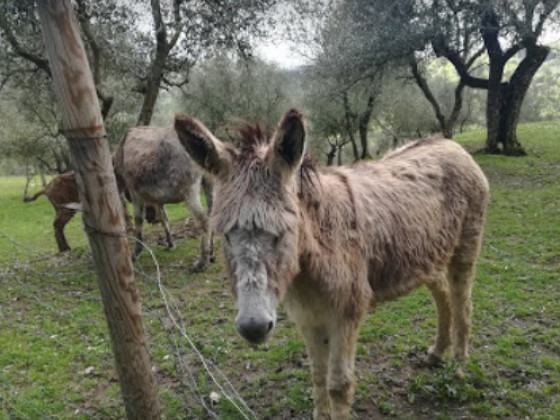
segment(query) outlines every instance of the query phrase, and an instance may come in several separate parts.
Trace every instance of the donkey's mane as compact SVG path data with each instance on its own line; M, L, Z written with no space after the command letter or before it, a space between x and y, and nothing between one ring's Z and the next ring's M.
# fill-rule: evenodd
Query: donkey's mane
M314 158L307 154L305 154L299 172L299 196L300 200L307 201L312 200L320 192L317 190L321 188L320 178L319 176L320 166Z
M260 124L240 119L236 120L235 135L235 140L237 143L239 151L244 161L249 161L257 155L257 150L263 146L269 146L273 137L273 133L264 130ZM303 191L310 192L317 188L318 173L320 166L315 159L308 154L305 154L300 168L300 194L303 194Z
M266 132L259 123L254 123L244 120L236 120L234 129L235 131L235 139L237 141L241 154L245 156L251 156L259 147L269 145L272 138L271 133Z

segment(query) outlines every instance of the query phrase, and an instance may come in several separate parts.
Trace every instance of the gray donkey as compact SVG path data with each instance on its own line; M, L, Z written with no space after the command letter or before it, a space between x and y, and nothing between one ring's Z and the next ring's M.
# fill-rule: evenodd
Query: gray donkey
M413 142L376 161L359 163L348 167L321 167L304 156L305 132L302 117L298 111L290 110L282 117L274 134L269 139L256 127L247 126L242 132L243 140L239 148L219 141L198 121L185 114L176 114L175 126L181 142L198 164L214 177L216 193L212 219L216 231L224 236L225 260L238 305L235 326L240 335L253 343L263 342L275 327L277 303L283 302L290 317L302 333L310 359L313 383L314 419L348 419L353 398L355 350L359 327L369 307L400 296L421 285L429 287L437 306L438 326L435 345L429 349L428 360L441 362L445 352L452 344L457 376L462 377L471 325L471 294L475 263L480 247L489 188L485 175L471 157L455 142L445 139L426 139Z
M202 174L180 143L173 127L142 126L129 129L115 151L113 161L118 185L121 192L128 191L134 208L134 223L135 235L138 240L133 253L133 258L137 259L143 248L143 220L147 216L146 212L152 205L156 212L155 219L161 221L165 231L168 249L174 248L173 241L164 204L184 201L203 233L201 239L200 256L192 267L192 271L200 271L213 256L212 236L208 229L208 217L200 201L200 190L203 178ZM210 183L204 183L204 189L209 209L212 205L212 195Z

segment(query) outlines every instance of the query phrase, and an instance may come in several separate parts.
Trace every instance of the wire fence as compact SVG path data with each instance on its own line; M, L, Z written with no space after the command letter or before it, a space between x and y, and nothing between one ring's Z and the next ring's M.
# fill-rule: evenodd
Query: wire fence
M188 322L183 314L180 299L165 285L160 264L153 250L143 242L143 247L150 257L149 270L146 264L135 264L135 274L137 279L148 285L150 308L145 315L160 322L160 329L165 332L166 343L156 343L160 347L165 347L169 357L173 357L173 386L175 393L182 401L185 418L204 418L221 419L216 401L225 399L231 407L228 412L235 411L237 418L253 420L258 418L256 413L250 408L231 381L215 362L205 356L192 337ZM46 284L60 284L61 280L81 276L96 277L90 253L86 252L80 256L72 256L71 264L64 264L63 259L53 263L53 259L62 258L40 252L28 246L23 245L0 230L0 241L7 243L2 249L12 249L13 256L3 256L3 261L10 261L0 265L0 286L10 285L19 289L18 294L23 298L40 306L41 310L48 312L60 319L68 318L69 314L41 298L33 287L27 287L27 278L39 278ZM25 410L19 409L15 403L21 390L12 384L0 380L0 418L34 419L57 418L30 404L26 405ZM2 321L2 308L0 299L0 326ZM23 249L26 258L21 257Z

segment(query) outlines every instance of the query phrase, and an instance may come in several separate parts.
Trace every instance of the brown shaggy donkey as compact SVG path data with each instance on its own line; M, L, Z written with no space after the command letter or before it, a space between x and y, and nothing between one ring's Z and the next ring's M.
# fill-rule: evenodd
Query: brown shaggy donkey
M24 197L24 202L30 202L35 200L43 194L47 196L56 212L55 219L53 223L56 241L58 246L59 252L64 252L71 249L67 242L64 233L64 226L71 220L79 206L79 197L74 172L68 172L54 177L44 188L30 197Z
M185 202L203 232L201 240L200 256L193 266L193 271L202 270L208 261L212 259L212 238L208 231L208 217L200 201L200 190L202 183L202 173L181 145L173 127L145 126L130 128L116 149L113 160L117 182L121 191L125 189L129 192L134 208L135 235L138 240L132 258L137 259L143 248L142 242L143 220L148 214L149 206L153 206L156 211L155 217L163 223L169 250L175 247L170 230L164 204L171 203ZM212 197L210 189L205 185L207 204L211 207Z
M480 246L489 187L484 174L471 157L455 142L444 139L428 139L416 141L389 154L379 161L361 163L348 167L320 167L304 156L305 130L299 111L290 110L282 118L273 136L268 140L257 127L246 126L242 132L244 140L239 148L219 141L201 123L185 114L177 114L175 124L180 140L196 162L215 178L216 193L212 219L215 229L224 236L224 252L239 310L234 324L239 334L252 343L263 342L275 326L277 303L282 302L303 335L310 358L313 379L314 419L348 419L353 397L355 348L360 324L368 308L380 302L396 298L423 284L429 288L436 302L438 317L437 339L429 351L430 361L441 361L451 342L458 376L462 376L471 324L471 293L475 263Z

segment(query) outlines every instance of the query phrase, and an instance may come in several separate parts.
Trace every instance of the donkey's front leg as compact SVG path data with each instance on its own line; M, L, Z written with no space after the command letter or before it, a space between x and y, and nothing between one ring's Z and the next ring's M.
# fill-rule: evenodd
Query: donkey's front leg
M330 411L332 420L348 420L354 394L354 370L356 345L359 326L359 322L351 319L341 319L331 335L327 385L330 402Z
M329 398L327 390L327 380L329 353L329 339L327 331L324 327L308 327L300 329L304 338L310 361L313 384L313 399L314 403L313 420L328 420L331 418L329 412Z

